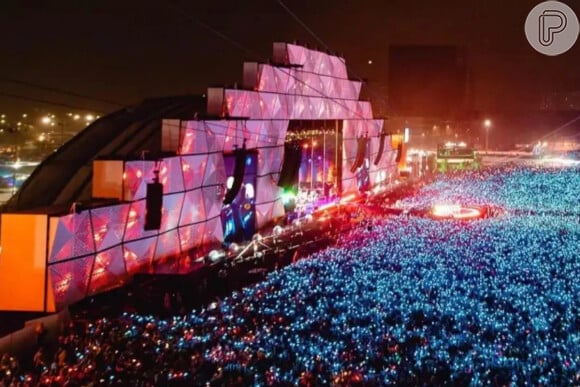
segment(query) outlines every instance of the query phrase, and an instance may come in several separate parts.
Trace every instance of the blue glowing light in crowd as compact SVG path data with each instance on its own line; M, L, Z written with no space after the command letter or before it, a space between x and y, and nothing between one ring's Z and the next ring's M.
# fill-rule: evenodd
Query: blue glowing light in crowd
M262 282L242 290L206 308L164 320L148 316L128 313L117 319L93 321L97 333L119 329L128 333L115 345L130 348L129 344L142 343L148 350L130 355L141 363L152 347L162 364L179 355L194 359L200 368L166 369L167 380L183 380L200 386L215 378L240 375L246 384L348 383L385 384L430 384L575 385L580 381L580 278L579 170L531 170L506 168L441 178L402 204L428 206L444 202L471 205L484 204L502 206L507 212L501 216L469 222L401 216L376 219L373 228L361 227L341 237L336 245L271 274ZM78 363L95 357L92 349Z

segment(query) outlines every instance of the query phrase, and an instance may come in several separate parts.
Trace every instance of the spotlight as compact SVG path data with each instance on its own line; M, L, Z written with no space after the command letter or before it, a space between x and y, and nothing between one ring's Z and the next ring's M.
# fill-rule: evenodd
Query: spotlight
M258 242L262 240L263 238L261 234L257 233L253 235L252 239L253 241Z
M255 195L255 192L253 184L249 183L248 182L245 186L245 195L248 200L254 199Z
M234 181L234 177L233 176L229 176L226 181L226 186L227 190L230 190L233 186Z
M307 216L306 214L305 220L310 223L311 222L313 221L313 217L312 214L308 214Z
M221 259L225 257L225 253L223 251L215 250L211 250L209 254L208 255L209 260L213 263L215 263L219 261Z
M234 253L238 253L240 249L240 246L237 244L236 243L232 243L229 247L230 252Z
M282 226L278 225L273 228L273 233L275 236L279 236L280 235L284 232L284 228Z

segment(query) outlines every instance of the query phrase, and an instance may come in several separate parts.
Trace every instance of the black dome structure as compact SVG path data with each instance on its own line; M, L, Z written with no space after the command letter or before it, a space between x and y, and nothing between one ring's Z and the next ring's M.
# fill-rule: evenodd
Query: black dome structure
M360 99L362 81L349 78L345 60L340 57L294 44L274 42L272 63L244 62L243 87L208 87L206 97L186 96L144 100L141 104L114 112L96 121L42 162L1 213L0 310L55 311L89 296L126 284L138 273L186 274L212 263L208 253L238 238L249 242L261 230L287 217L280 180L287 141L301 148L305 157L293 157L294 168L304 172L295 184L302 193L313 192L312 205L335 205L360 198L364 189L386 189L406 158L397 163L394 145L404 140L402 134L382 138L386 120L374 117L370 101ZM240 188L232 203L224 203L225 190L236 185ZM244 157L236 157L236 149L246 149ZM381 140L392 146L380 147Z
M101 158L112 158L119 159L134 158L145 150L150 157L161 154L161 119L176 119L185 120L194 118L198 114L205 114L206 106L205 98L201 96L187 95L181 96L147 99L138 105L124 108L102 117L87 127L45 159L33 172L18 191L5 205L3 210L12 212L27 211L48 207L66 207L73 203L91 200L92 176L92 161Z

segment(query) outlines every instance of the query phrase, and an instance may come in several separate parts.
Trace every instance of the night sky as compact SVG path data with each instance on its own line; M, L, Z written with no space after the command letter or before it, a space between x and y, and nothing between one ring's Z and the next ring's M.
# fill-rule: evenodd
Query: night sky
M0 92L90 107L103 112L115 110L116 106L44 91L5 81L11 79L58 88L122 104L131 104L150 97L204 92L208 85L232 84L241 78L242 61L269 59L272 41L298 41L320 46L275 0L176 1L90 0L31 2L3 0L0 4ZM530 47L524 35L524 20L537 1L519 0L438 1L424 0L333 0L285 0L285 4L303 20L333 51L343 53L353 73L368 80L375 94L386 95L388 48L390 44L453 44L467 47L474 84L474 108L488 112L538 110L542 95L554 91L580 90L580 41L568 53L555 57L542 56ZM0 96L0 106L5 110L20 109L33 103ZM201 22L232 38L245 48L239 48L204 28ZM580 1L566 0L567 4L580 16ZM385 104L377 99L374 104Z

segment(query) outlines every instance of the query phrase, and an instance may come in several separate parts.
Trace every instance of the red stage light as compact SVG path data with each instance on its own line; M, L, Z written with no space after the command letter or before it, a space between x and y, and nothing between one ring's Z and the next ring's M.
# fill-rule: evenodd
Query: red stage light
M331 202L320 206L318 209L318 211L325 211L325 210L330 208L336 205L335 204L334 202L333 202Z
M353 194L348 194L350 195L347 195L341 199L341 203L346 203L353 200L357 198L357 195Z

